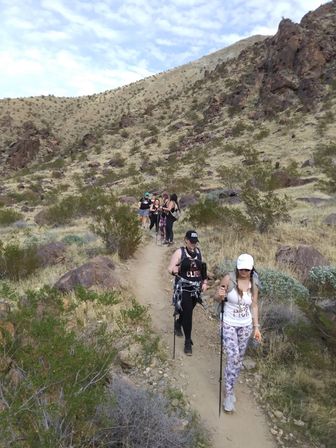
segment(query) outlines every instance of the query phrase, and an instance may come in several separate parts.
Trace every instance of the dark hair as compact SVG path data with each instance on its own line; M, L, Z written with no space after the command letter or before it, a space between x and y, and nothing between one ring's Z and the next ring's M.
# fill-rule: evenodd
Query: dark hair
M177 207L180 211L180 208L178 202L177 196L176 193L174 193L170 195L170 200L175 202L177 206Z
M236 267L235 272L237 288L238 293L241 298L243 296L243 292L240 289L238 285L239 270ZM254 287L253 276L256 271L254 266L250 272L251 290L252 295L253 297Z

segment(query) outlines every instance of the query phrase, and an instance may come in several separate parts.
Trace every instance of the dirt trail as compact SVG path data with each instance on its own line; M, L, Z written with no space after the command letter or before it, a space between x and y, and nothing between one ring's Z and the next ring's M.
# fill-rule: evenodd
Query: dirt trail
M201 307L197 306L194 313L193 340L194 344L192 357L185 356L183 352L183 338L176 338L176 355L174 373L176 378L180 378L185 387L185 393L188 397L193 408L198 411L203 421L210 431L214 448L275 448L276 444L272 439L265 418L255 402L249 388L243 383L239 384L236 391L237 400L235 413L231 415L223 413L219 419L218 414L219 339L217 335L217 323L209 319ZM148 305L153 321L154 330L158 332L172 354L173 337L172 332L173 323L171 301L171 279L166 270L171 252L165 247L157 246L151 239L147 244L138 251L135 259L130 263L129 279L135 295L141 304Z

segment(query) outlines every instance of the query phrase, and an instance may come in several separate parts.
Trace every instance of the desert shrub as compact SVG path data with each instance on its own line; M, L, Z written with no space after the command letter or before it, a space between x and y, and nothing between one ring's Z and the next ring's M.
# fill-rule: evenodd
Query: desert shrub
M103 305L112 305L120 303L120 298L118 293L114 291L108 291L99 293L95 291L89 290L82 286L77 286L75 289L75 294L77 299L81 301L85 301L96 302Z
M68 223L77 217L94 215L96 211L97 207L106 205L115 202L115 198L111 195L104 192L102 188L96 187L94 188L88 188L83 190L80 195L67 196L58 203L52 206L47 209L45 217L47 224L52 225L63 225Z
M20 213L14 210L10 209L0 209L0 226L7 226L23 218L23 215Z
M125 321L136 322L140 322L147 318L148 316L148 311L147 307L140 305L133 297L132 302L132 307L130 308L125 309L121 310L121 314L123 318Z
M2 278L8 278L12 280L18 280L27 277L36 271L40 266L40 262L37 256L37 246L33 244L26 246L21 246L17 243L12 243L5 244L0 240L0 270Z
M260 128L257 133L254 135L254 139L258 141L259 141L269 136L270 132L271 131L267 128Z
M316 164L321 170L325 175L327 179L320 181L320 186L325 190L332 193L336 192L336 172L335 168L334 161L336 154L336 143L329 143L331 144L319 145L315 148L314 155L314 160Z
M79 340L74 332L67 329L64 320L60 317L63 310L61 297L57 291L47 287L37 291L28 291L24 300L20 302L16 311L11 314L10 319L16 327L16 341L9 340L5 342L4 349L21 380L18 388L2 370L0 374L0 387L1 397L7 405L1 412L0 427L0 445L5 446L33 446L39 448L51 448L65 446L93 446L93 416L97 407L105 401L105 382L114 353L109 345L101 343L98 351L89 347Z
M26 190L21 193L17 192L9 192L8 195L9 197L14 199L17 203L23 202L27 202L32 205L37 205L40 201L40 195L37 193L30 190Z
M133 255L141 241L141 231L138 219L134 212L130 210L128 206L124 205L111 204L97 208L95 215L95 222L92 226L93 232L97 234L103 241L107 250L111 253L117 252L121 259L126 259Z
M247 124L242 121L239 121L232 127L231 132L233 137L237 137L239 136L247 130L252 130L253 128L252 126Z
M266 232L269 228L278 224L281 222L287 222L290 218L288 211L290 203L288 198L285 194L284 198L281 198L271 191L263 194L253 187L245 187L242 192L241 196L244 203L247 215L252 226L261 233Z
M207 198L195 204L190 206L185 216L185 220L191 222L196 227L204 225L210 225L227 227L230 226L236 229L242 229L249 230L250 225L247 219L239 209L221 206L218 200L210 199Z
M307 300L309 297L309 292L307 288L294 278L282 272L268 269L260 269L259 272L261 283L260 297L265 300L274 302L291 303L297 302L303 300Z
M112 383L109 387L109 392L111 396L111 403L100 407L97 414L97 419L102 422L106 421L114 423L107 426L105 431L100 433L97 438L99 442L98 446L128 448L143 448L145 446L149 448L161 448L170 446L180 448L197 447L196 438L196 431L189 425L183 430L176 431L176 427L180 425L180 420L177 415L172 413L167 400L162 396L157 396L152 394L148 391L138 388L119 378L115 377Z
M319 266L317 267L313 267L308 274L307 285L312 295L318 298L328 298L332 297L335 298L336 294L336 266Z
M85 241L84 238L78 235L66 235L61 241L68 245L74 244L80 246L81 246L85 245Z

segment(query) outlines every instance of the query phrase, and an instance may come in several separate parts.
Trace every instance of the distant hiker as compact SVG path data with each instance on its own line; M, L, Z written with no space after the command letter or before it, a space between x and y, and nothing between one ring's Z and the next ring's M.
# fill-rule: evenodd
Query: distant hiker
M174 216L175 212L179 212L180 210L178 203L177 195L174 193L170 195L170 199L167 206L163 206L162 209L166 214L166 239L164 243L169 245L173 244L173 240L174 236L173 231L173 224L178 219Z
M159 221L160 217L161 205L160 201L157 197L154 201L152 199L152 202L150 206L150 216L149 214L150 220L150 224L149 229L151 230L155 225L155 230L157 234L159 231Z
M148 228L149 222L149 213L151 202L150 196L149 192L146 192L139 202L139 214L143 229L144 228Z
M206 265L202 260L201 252L197 246L198 241L198 236L197 232L193 230L188 230L185 235L185 246L178 249L174 252L168 267L169 274L176 276L174 288L174 299L175 311L179 314L179 318L175 321L175 336L183 336L182 327L185 338L184 352L188 355L192 355L192 347L193 343L191 339L193 310L196 304L201 302L201 292L207 290L207 284Z
M218 301L225 301L224 312L221 318L221 325L223 325L223 344L225 348L226 355L225 380L225 397L223 407L225 411L230 412L235 411L235 402L234 387L237 381L242 365L244 356L251 334L257 342L261 341L260 325L258 319L258 296L259 286L258 277L254 267L254 261L252 256L248 254L241 254L237 259L235 272L228 273L222 279L218 290L217 297Z
M162 242L166 241L166 218L167 214L165 210L168 206L169 200L169 194L163 191L162 195L161 210L159 222L159 227L161 239Z

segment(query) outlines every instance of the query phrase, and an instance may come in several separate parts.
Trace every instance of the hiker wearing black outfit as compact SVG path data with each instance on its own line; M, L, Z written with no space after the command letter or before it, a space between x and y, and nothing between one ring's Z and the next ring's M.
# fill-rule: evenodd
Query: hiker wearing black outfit
M188 230L185 236L185 246L178 249L173 253L168 269L169 273L176 276L175 283L175 290L174 297L179 291L179 297L176 298L175 309L178 309L179 317L176 321L175 326L175 336L183 336L182 327L185 338L184 352L188 355L192 355L192 342L191 338L193 310L197 302L201 303L201 292L207 290L207 282L205 264L202 260L201 252L197 246L198 240L197 232L193 230Z
M164 244L172 245L174 236L173 231L173 225L176 220L172 213L176 210L180 210L178 203L177 195L174 193L170 195L170 199L166 207L164 206L163 205L162 209L166 214L166 242L165 240Z
M158 233L159 229L159 223L161 206L160 201L159 199L155 199L153 203L153 200L150 206L150 224L149 228L150 230L155 226L156 233Z

